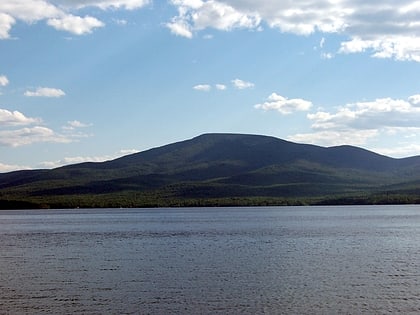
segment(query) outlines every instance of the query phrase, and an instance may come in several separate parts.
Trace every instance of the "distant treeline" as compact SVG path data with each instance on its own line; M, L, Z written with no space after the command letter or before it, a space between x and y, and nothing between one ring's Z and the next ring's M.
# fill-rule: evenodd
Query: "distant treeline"
M88 198L82 195L67 199L55 200L52 197L45 200L32 201L16 200L0 200L0 210L6 210L29 209L60 209L83 208L147 208L170 207L236 207L282 206L349 205L374 205L397 204L420 204L420 196L393 194L379 194L381 195L359 196L323 197L311 198L285 198L243 197L221 198L199 198L179 199L131 200L125 196L121 198L116 197L112 198L104 196L102 198L97 196Z

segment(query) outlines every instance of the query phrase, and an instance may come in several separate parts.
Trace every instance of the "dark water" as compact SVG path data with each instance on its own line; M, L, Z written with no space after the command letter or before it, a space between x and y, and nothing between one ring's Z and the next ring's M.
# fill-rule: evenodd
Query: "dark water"
M371 207L230 208L125 210L21 211L0 212L0 314L349 314L420 313L420 206L376 206Z

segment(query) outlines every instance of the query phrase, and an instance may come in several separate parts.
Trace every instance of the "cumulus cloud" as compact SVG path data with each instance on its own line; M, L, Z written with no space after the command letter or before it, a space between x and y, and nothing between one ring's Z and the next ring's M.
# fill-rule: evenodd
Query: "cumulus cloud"
M17 20L23 21L27 23L34 23L40 21L47 21L47 24L57 29L69 32L78 35L90 33L95 29L104 26L103 22L94 17L88 16L83 17L76 14L78 10L87 7L96 7L103 10L112 9L119 9L132 10L140 8L148 4L150 0L69 0L2 0L0 3L0 39L5 39L10 38L10 31Z
M193 38L193 33L191 28L189 24L181 17L174 17L171 21L171 22L166 24L166 25L172 33L178 36L189 38Z
M61 18L54 18L47 20L47 24L53 27L58 30L66 31L74 34L79 35L90 33L96 28L103 27L104 23L93 17L89 16L82 17L71 15L67 15Z
M14 18L11 16L0 11L0 39L6 39L10 38L10 34L9 34L12 27L15 23L16 22Z
M413 136L420 136L420 127L418 127L418 121L420 121L420 108L418 104L420 98L417 94L406 98L408 100L388 98L381 98L371 101L351 103L338 107L335 112L320 111L308 114L307 117L312 123L311 128L313 132L307 133L302 133L291 136L287 138L292 141L312 143L327 145L349 144L358 145L365 144L368 140L382 136L388 137L394 135L398 135L401 139L408 135Z
M226 85L222 84L216 84L215 87L217 90L226 90L227 89Z
M0 109L0 127L9 126L30 125L36 123L40 123L41 121L40 119L27 117L22 113L18 111L12 111L14 112L4 109Z
M342 53L351 53L370 52L374 58L393 58L399 60L411 60L420 62L420 25L418 18L420 11L420 6L417 0L385 1L372 3L368 1L352 0L348 1L340 0L334 1L322 0L288 1L263 0L259 1L235 0L171 0L172 4L178 8L178 15L167 25L176 34L192 38L194 33L207 28L228 31L239 28L256 30L265 25L285 33L290 33L298 35L308 35L315 32L340 34L344 39L339 50ZM331 57L331 54L323 57Z
M408 99L409 102L414 106L420 106L420 94L418 94L416 95L410 96Z
M200 91L204 91L206 92L211 90L211 86L207 84L198 84L200 85L196 85L192 88L195 90Z
M9 82L8 78L4 75L0 75L0 86L6 86L10 83Z
M171 0L172 4L178 7L178 16L172 18L171 22L167 23L167 27L174 33L180 36L191 38L194 32L202 30L209 27L220 30L245 29L255 28L260 24L261 20L258 13L248 12L241 12L229 4L222 1L181 0Z
M235 79L231 81L233 85L236 89L245 89L252 88L256 85L254 83L241 80L242 79Z
M308 111L312 106L312 102L301 99L289 99L273 92L268 98L266 102L260 104L256 104L254 107L258 109L261 109L266 111L271 110L275 110L285 115L290 114L296 111Z
M42 87L38 88L34 91L29 91L24 92L24 95L28 97L44 97L57 98L61 97L65 95L65 92L60 89L52 88L51 88Z

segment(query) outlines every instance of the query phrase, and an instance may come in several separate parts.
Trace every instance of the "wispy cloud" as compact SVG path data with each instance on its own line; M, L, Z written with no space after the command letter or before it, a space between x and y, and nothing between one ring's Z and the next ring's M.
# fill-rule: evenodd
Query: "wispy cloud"
M205 84L198 84L200 85L195 85L193 88L194 90L207 92L211 90L211 85Z
M68 8L76 8L78 9L88 7L97 7L103 10L112 9L121 9L132 10L140 8L152 2L152 0L54 0L54 2Z
M8 164L0 163L0 173L15 171L20 170L24 170L31 169L30 167L21 165L12 164Z
M231 81L233 85L236 89L241 89L239 90L252 88L256 85L254 83L241 80L242 79L235 79Z
M9 82L8 78L4 75L0 75L0 86L6 86L10 83Z
M29 91L29 90L24 92L24 95L28 97L43 97L58 98L66 95L64 91L60 89L43 87L39 87L34 91Z
M67 130L74 130L80 128L85 128L90 127L93 125L91 124L83 123L77 120L72 120L74 121L68 121L66 125L62 127L62 129Z
M43 126L35 126L31 127L27 127L16 129L0 130L0 146L5 146L16 147L33 144L43 142L65 143L69 143L75 141L71 137L58 134L51 129Z
M88 135L80 132L74 132L73 129L84 127L89 125L81 123L77 121L72 121L67 124L67 129L63 128L66 132L63 133L57 132L46 126L44 122L39 118L29 117L18 111L11 111L4 109L0 109L0 146L18 147L38 143L48 142L51 143L69 143L77 141L82 138L88 137Z
M227 86L223 84L217 83L219 84L214 84L213 86L209 84L203 84L195 85L193 88L194 90L208 92L212 90L212 88L215 88L216 90L223 91L227 89Z
M66 157L62 159L53 161L45 161L40 164L40 167L49 168L54 168L66 165L73 164L88 162L102 162L118 158L127 155L132 154L140 152L135 149L123 149L110 155L96 156L80 156Z

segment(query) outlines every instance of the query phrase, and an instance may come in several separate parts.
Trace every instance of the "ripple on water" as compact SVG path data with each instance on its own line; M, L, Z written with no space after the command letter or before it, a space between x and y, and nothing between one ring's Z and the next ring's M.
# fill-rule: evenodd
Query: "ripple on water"
M320 208L199 209L143 210L94 210L90 212L30 212L0 215L0 314L46 314L69 313L92 314L171 314L315 314L394 313L415 314L420 312L420 252L418 246L420 239L420 207L397 207L391 213L389 207L339 208Z

